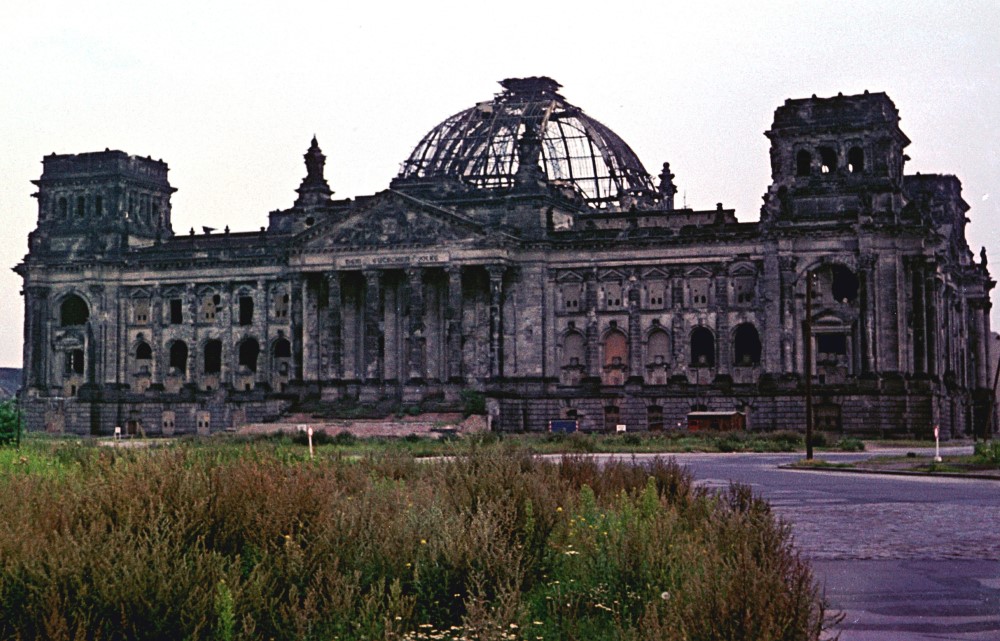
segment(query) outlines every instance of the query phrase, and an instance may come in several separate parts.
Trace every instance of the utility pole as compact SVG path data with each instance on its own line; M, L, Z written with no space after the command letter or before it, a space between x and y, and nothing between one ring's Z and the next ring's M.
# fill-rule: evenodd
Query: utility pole
M805 386L806 432L806 460L813 460L813 446L812 442L813 424L812 373L812 295L813 273L810 269L806 274L805 314L804 327Z

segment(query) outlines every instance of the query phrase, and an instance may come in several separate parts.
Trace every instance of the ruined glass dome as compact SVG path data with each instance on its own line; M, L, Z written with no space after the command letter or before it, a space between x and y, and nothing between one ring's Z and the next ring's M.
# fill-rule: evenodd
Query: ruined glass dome
M657 194L648 174L631 148L612 131L568 102L557 92L561 85L546 76L501 80L504 91L488 101L453 115L426 134L402 166L399 179L446 177L480 188L503 188L514 186L521 155L540 156L539 165L547 180L572 186L592 206L618 208Z

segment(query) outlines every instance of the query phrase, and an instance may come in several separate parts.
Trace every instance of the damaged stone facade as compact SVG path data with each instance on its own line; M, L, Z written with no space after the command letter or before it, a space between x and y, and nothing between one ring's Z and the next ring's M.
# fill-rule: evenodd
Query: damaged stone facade
M665 163L656 185L624 141L564 99L550 78L504 80L502 93L441 123L420 142L388 189L371 196L336 201L324 175L325 159L315 139L305 155L306 173L291 209L273 212L261 232L173 234L166 163L114 151L46 156L38 185L39 223L29 239L29 253L16 270L24 279L25 320L23 405L30 430L110 435L116 426L149 434L206 433L272 419L304 403L329 407L460 407L466 389L484 393L495 429L541 431L554 419L576 419L582 430L683 428L691 411L743 412L749 429L802 429L805 425L805 287L812 278L811 371L815 428L835 432L927 436L938 423L945 438L985 430L991 404L989 294L992 287L984 253L977 262L965 241L966 205L954 175L904 175L906 139L893 101L881 93L785 101L768 132L772 176L757 223L738 223L731 209L700 211L674 207L674 177Z

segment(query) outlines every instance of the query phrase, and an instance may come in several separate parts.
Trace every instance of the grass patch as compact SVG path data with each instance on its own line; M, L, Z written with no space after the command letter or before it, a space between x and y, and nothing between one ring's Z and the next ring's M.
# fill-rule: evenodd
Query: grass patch
M173 447L154 450L118 449L33 439L18 453L0 459L0 518L19 526L0 529L0 638L72 640L161 639L538 639L818 639L825 614L811 571L791 547L788 528L774 519L767 504L737 485L717 495L693 486L688 472L663 459L642 466L565 456L558 465L503 443L476 444L469 456L424 465L397 451L350 460L329 443L314 461L292 441L179 440Z

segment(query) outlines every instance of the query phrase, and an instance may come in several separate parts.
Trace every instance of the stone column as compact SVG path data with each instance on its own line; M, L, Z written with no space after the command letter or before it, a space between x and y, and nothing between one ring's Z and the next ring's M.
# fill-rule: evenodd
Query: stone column
M629 355L628 356L629 378L641 380L643 376L642 359L642 341L640 289L638 279L634 277L627 282L628 289L625 293L628 312Z
M408 349L408 368L407 381L420 383L426 378L425 341L426 326L425 321L425 305L423 275L423 270L419 268L409 268L406 272L409 289L409 309L407 335Z
M27 368L22 374L22 384L26 387L35 387L44 388L47 384L47 373L46 360L48 340L45 334L48 322L49 302L49 291L47 287L32 286L25 288L26 313L24 319L24 331L23 362Z
M783 328L781 344L782 360L782 372L789 372L802 371L796 366L794 347L798 340L799 330L796 326L795 299L794 295L796 257L782 256L779 260L781 286L781 323Z
M305 316L305 302L304 289L306 280L303 275L297 275L291 279L289 284L290 294L291 337L292 347L292 365L293 378L299 381L303 379L304 336L303 323Z
M862 343L861 348L861 373L867 373L875 371L875 331L874 310L876 305L874 297L875 290L874 285L875 271L877 262L875 254L867 254L862 256L860 262L859 279L860 289L859 294L861 318L860 339Z
M486 268L489 276L490 304L490 377L499 378L503 377L503 317L502 313L503 297L503 276L506 269L503 265L491 265Z
M925 275L924 289L925 295L926 347L927 373L933 376L939 374L938 359L938 336L939 332L938 313L938 289L935 274L936 270L933 265L928 265Z
M376 270L365 270L363 273L365 280L364 320L364 372L365 380L369 382L377 382L381 380L382 374L382 352L383 328L381 290L381 273Z
M586 377L601 377L601 364L599 360L599 331L597 319L597 301L598 297L596 275L596 270L591 270L585 273L584 277L583 308L587 316L587 324L585 330L585 359Z
M328 317L327 322L328 342L329 346L327 375L329 379L340 380L343 376L342 302L340 273L332 270L325 275L328 293L327 310Z
M448 267L448 296L445 314L447 323L447 339L448 355L447 377L450 382L459 382L462 377L462 321L463 311L462 288L462 272L460 266L454 265Z

